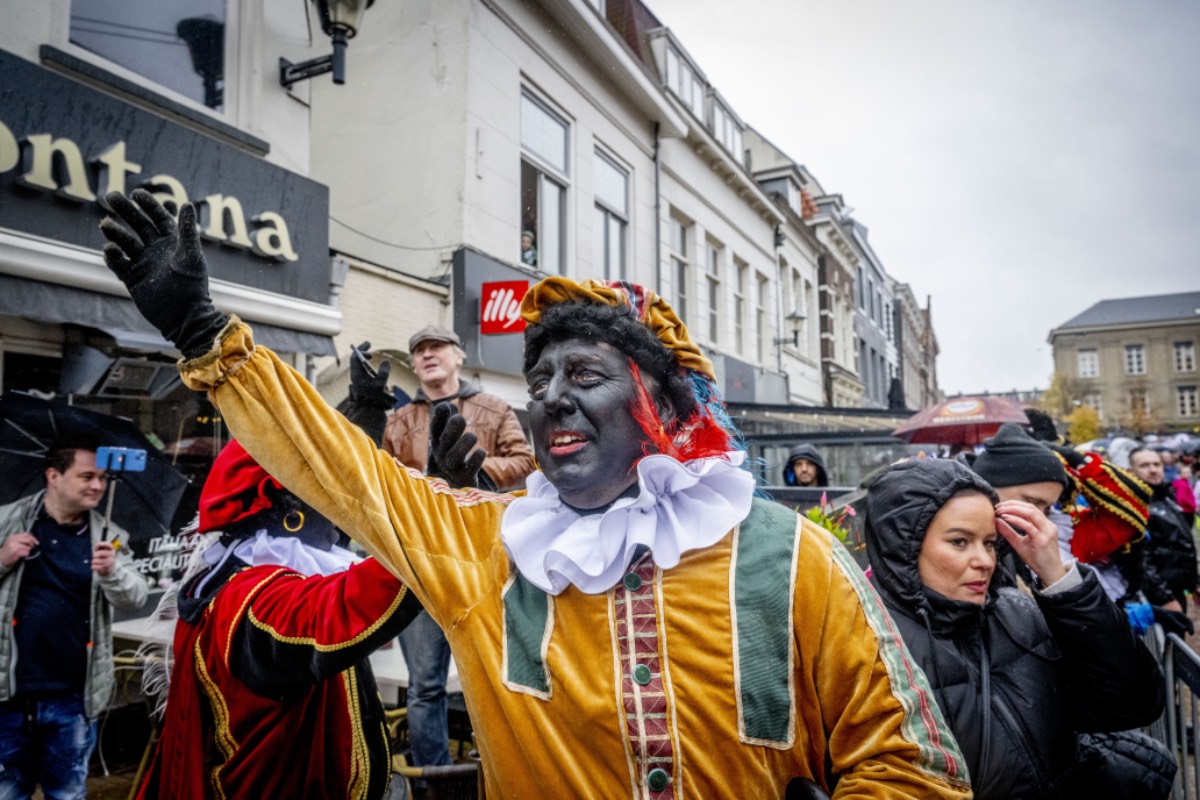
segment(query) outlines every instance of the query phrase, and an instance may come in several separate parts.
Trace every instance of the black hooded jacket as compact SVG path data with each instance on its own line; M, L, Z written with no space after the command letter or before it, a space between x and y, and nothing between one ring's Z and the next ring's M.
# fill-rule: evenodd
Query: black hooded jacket
M793 463L797 459L804 459L813 463L817 469L817 478L815 486L824 487L829 485L826 468L823 460L816 448L808 444L801 444L794 447L789 453L787 462L783 470L785 485L792 486L797 486Z
M1152 603L1162 604L1173 599L1181 599L1185 592L1194 592L1197 586L1197 553L1191 529L1182 510L1174 500L1174 486L1165 482L1153 487L1145 548L1147 570L1157 575L1168 591L1170 595L1154 597L1152 592L1146 591Z
M984 605L952 600L924 587L919 576L918 559L926 530L937 511L958 491L974 489L995 498L989 485L961 464L946 460L921 460L897 465L878 478L868 493L866 538L874 583L897 624L903 641L926 673L940 707L963 752L977 799L1071 797L1077 732L1117 731L1147 725L1160 715L1164 703L1162 679L1153 657L1134 637L1122 614L1108 599L1091 569L1081 566L1082 584L1057 594L1031 596L1014 588L997 589L995 580Z

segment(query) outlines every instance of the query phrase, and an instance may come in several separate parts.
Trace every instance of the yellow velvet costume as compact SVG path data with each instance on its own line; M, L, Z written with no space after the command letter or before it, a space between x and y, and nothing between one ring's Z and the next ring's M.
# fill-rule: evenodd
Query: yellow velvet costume
M352 536L410 587L449 638L477 736L490 798L782 798L789 778L806 776L827 787L837 778L835 798L958 798L970 796L961 756L934 703L922 672L910 661L875 596L844 549L822 529L788 512L783 580L765 593L779 602L779 615L738 619L733 600L735 561L754 532L741 525L711 548L688 552L667 572L644 563L640 579L628 578L605 594L587 595L570 586L558 596L542 595L514 574L500 537L500 520L512 497L451 488L402 467L328 406L304 379L265 348L254 346L249 328L233 318L211 353L180 366L187 386L209 390L234 435L268 471ZM763 628L783 632L782 665L762 676L761 662L734 657L745 648L743 637ZM787 704L773 734L764 739L747 686L765 681L780 689ZM631 644L636 636L651 636L653 682L634 670ZM524 625L521 609L533 609L534 627Z

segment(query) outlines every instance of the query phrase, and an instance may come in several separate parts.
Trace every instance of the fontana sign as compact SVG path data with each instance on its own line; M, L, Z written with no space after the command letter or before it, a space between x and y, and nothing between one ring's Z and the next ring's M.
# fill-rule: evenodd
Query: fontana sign
M174 213L190 200L182 182L168 174L157 174L137 183L136 178L142 171L141 165L128 160L126 141L118 141L105 148L86 165L78 144L70 138L57 138L51 133L30 134L19 141L0 116L0 174L23 166L16 180L21 185L37 191L51 191L62 198L83 203L98 202L108 211L107 203L97 197L90 184L90 173L95 172L101 198L113 191L127 193L127 178L135 179L133 185L148 189ZM286 221L276 212L264 211L251 218L255 235L251 238L243 205L237 198L217 193L195 200L201 223L201 236L208 240L251 251L260 256L277 261L297 261L298 257L292 245Z
M201 125L183 125L0 50L0 167L0 228L99 250L104 242L96 225L107 210L103 198L108 192L147 188L173 212L188 201L196 204L211 275L228 281L319 303L330 302L330 266L328 236L328 187L271 163L243 147L228 143Z

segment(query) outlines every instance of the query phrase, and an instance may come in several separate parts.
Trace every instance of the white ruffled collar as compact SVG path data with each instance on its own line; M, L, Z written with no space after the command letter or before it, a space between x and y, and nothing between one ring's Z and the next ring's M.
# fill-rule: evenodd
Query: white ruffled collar
M210 566L214 566L232 555L251 567L266 564L287 567L306 576L334 574L345 570L361 559L349 550L335 546L326 551L315 548L294 537L274 537L262 528L254 536L235 540L230 547L217 541L202 554L203 561Z
M528 495L509 504L502 521L500 537L519 572L537 587L556 596L571 584L587 594L603 594L621 579L638 546L649 548L657 566L667 570L677 565L683 552L711 546L748 515L755 487L753 475L740 468L745 453L735 450L722 457L699 459L683 463L665 455L650 455L637 463L639 495L618 499L603 513L584 515L564 504L555 488L540 471L527 477Z

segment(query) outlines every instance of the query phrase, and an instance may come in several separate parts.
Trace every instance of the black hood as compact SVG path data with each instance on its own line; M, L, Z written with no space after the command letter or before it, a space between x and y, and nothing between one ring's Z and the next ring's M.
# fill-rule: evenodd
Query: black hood
M926 532L937 511L955 494L966 489L984 493L995 503L998 499L992 487L963 464L947 459L916 459L894 465L879 475L867 492L865 537L874 583L890 604L915 613L922 608L943 619L957 610L977 616L979 608L976 604L950 600L924 587L919 576L918 560Z
M796 459L801 458L811 462L817 467L817 486L822 487L829 485L825 464L816 448L808 444L800 444L793 448L789 453L783 472L786 486L797 486L792 464Z

